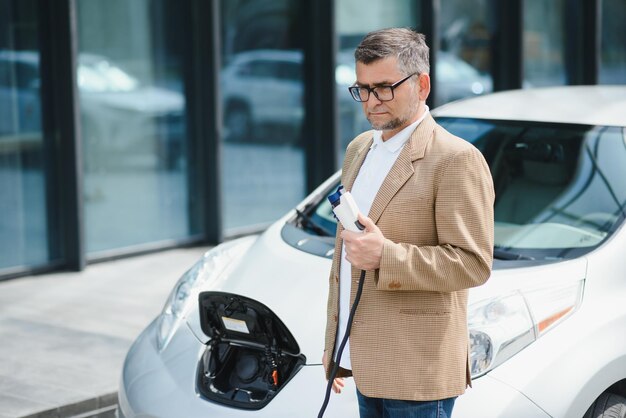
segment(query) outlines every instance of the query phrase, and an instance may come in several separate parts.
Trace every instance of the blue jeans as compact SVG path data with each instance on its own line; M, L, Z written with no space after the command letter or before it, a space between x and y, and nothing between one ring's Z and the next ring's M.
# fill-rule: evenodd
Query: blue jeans
M410 401L375 398L368 397L362 394L357 390L357 395L359 407L360 418L450 418L456 397L441 400L431 401Z

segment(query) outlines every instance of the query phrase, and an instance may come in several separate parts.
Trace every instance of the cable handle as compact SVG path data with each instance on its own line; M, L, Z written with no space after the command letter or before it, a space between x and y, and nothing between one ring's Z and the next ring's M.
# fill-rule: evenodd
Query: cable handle
M360 223L358 219L358 216L360 212L352 194L344 189L343 185L340 185L335 193L328 196L328 201L330 202L334 216L342 225L347 230L355 232L362 232L366 227Z

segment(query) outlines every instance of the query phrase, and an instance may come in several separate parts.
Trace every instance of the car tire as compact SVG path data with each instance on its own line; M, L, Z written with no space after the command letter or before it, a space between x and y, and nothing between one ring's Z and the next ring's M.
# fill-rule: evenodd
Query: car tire
M626 398L612 393L603 393L591 406L585 414L583 418L626 418Z
M226 109L225 119L226 137L227 139L233 141L242 141L249 140L252 134L252 116L249 107L243 103L236 103L229 105Z

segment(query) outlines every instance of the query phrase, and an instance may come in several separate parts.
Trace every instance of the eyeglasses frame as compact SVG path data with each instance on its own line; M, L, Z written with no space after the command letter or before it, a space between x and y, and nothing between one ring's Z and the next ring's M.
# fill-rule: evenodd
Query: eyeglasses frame
M399 86L414 75L418 75L420 73L412 73L404 78L390 85L380 85L373 87L369 87L354 85L347 88L352 98L357 102L367 102L372 94L381 102L390 101L395 98L394 90ZM374 91L378 88L391 88L391 99L381 99L378 95L376 91ZM367 98L364 100L357 99L357 94L353 93L354 89L365 89L368 93Z

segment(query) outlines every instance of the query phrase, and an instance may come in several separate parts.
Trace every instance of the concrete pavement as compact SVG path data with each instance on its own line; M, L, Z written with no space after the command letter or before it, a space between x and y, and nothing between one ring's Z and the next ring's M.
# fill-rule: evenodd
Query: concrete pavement
M209 247L185 248L90 265L82 273L64 272L0 281L0 418L88 417L113 418L117 400L117 389L124 357L133 340L160 311L174 283Z

